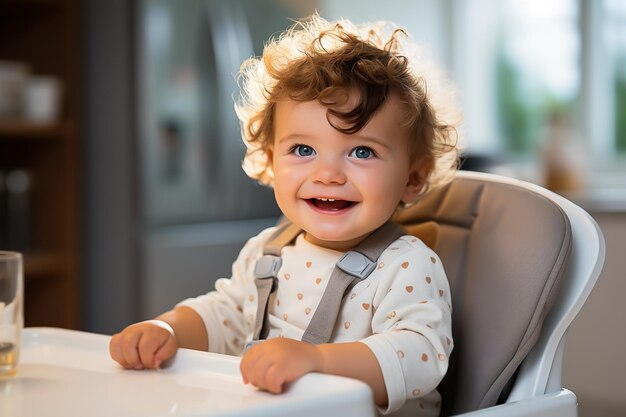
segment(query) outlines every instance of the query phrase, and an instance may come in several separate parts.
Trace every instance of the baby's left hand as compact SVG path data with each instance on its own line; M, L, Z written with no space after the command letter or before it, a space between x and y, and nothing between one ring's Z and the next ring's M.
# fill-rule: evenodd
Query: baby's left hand
M296 340L284 338L275 338L253 346L244 355L240 364L240 368L244 383L250 383L255 386L275 394L282 393L284 384L297 379L307 373L317 371L323 371L323 358L317 346Z

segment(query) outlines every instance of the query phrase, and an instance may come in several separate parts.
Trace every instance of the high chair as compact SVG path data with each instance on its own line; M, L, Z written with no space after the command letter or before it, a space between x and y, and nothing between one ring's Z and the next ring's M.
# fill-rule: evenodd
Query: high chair
M604 260L604 239L595 221L582 209L563 198L538 186L489 174L459 172L451 183L428 194L415 205L399 212L393 219L437 251L451 284L455 349L450 358L450 368L439 388L442 398L442 416L459 415L466 417L577 416L576 395L563 387L561 377L566 331L588 296L600 273ZM373 417L375 412L369 387L363 382L339 377L312 373L298 380L281 396L271 395L241 383L238 357L181 349L170 363L157 372L123 371L109 356L109 336L52 328L28 328L24 330L19 370L15 378L0 380L0 415L20 417L49 416L148 416L176 414L182 416L316 416Z
M439 388L443 398L442 415L485 416L577 416L577 400L575 394L562 386L562 372L565 338L568 328L589 295L602 269L605 253L604 238L596 222L582 209L565 198L536 185L495 175L460 171L452 182L443 188L434 190L413 206L398 213L393 219L434 249L441 258L450 282L453 304L453 329L455 344L448 373Z

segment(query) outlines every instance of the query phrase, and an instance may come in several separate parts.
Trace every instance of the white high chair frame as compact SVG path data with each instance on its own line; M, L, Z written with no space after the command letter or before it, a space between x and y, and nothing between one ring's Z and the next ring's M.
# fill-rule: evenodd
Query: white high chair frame
M518 417L527 416L542 417L553 416L574 417L578 415L577 398L573 392L563 387L562 381L563 359L568 328L585 303L599 276L603 266L605 257L605 243L603 235L597 223L585 210L563 197L542 187L527 182L491 174L461 171L456 176L488 182L500 182L523 188L542 195L560 206L570 221L572 234L572 245L567 267L556 299L544 322L538 341L523 361L513 387L506 403L476 411L458 415L465 417L493 417L497 416Z

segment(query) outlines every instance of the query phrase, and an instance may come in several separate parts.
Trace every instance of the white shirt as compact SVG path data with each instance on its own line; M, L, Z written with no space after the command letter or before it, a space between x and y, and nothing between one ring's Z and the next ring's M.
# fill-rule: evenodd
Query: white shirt
M452 350L450 290L446 276L438 256L419 239L406 235L393 242L380 256L377 267L368 278L353 287L342 306L332 338L332 343L361 341L370 348L379 362L383 375L389 400L388 408L379 411L386 414L438 415L440 406L440 398L436 388L447 370L449 356ZM262 256L263 246L276 228L268 228L247 242L234 263L231 279L218 279L215 290L199 297L185 300L179 304L193 308L203 318L209 337L209 351L240 356L244 344L251 339L256 318L257 294L253 273L256 260ZM285 337L300 340L321 298L336 263L343 253L313 245L301 234L292 245L282 249L282 265L278 273L278 289L269 299L270 337Z

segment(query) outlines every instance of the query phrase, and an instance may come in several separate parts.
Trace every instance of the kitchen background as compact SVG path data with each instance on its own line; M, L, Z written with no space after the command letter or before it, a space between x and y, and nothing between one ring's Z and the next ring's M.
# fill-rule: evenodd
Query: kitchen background
M578 394L582 416L626 415L626 395L622 382L626 367L622 352L626 331L617 321L626 314L623 247L626 243L626 2L618 0L503 0L307 0L299 1L277 0L3 0L0 4L0 246L26 252L26 325L51 325L111 334L131 322L155 316L183 298L207 292L216 278L229 275L231 263L245 240L276 220L278 212L270 192L246 178L240 167L243 151L232 103L237 90L234 76L242 59L261 52L264 40L315 10L330 20L344 16L356 21L391 20L407 28L447 70L458 87L458 98L464 113L465 167L519 177L558 190L590 211L600 224L607 241L607 265L593 293L570 332L565 365L565 385Z

